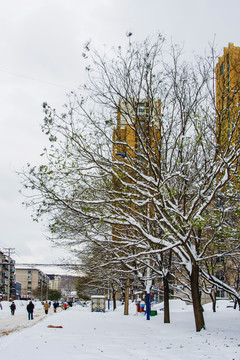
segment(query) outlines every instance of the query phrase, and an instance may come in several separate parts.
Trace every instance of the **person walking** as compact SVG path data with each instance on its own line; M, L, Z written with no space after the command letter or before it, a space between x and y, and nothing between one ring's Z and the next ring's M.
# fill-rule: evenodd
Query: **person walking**
M12 302L11 306L10 304L11 315L14 315L15 314L16 306L14 302Z
M48 314L48 311L50 306L48 302L46 301L44 304L45 315L46 314Z
M27 306L28 318L29 321L30 319L33 320L33 315L34 305L31 300Z
M53 304L54 312L55 313L56 313L58 305L59 304L55 301Z
M0 310L3 310L3 305L2 307L1 299L0 301Z

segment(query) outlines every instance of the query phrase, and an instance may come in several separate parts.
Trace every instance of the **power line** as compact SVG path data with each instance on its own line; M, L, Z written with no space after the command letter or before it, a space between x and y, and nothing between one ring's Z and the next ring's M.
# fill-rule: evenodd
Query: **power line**
M46 267L50 266L55 267L55 266L60 267L67 267L78 266L80 265L74 264L52 264L54 263L49 264L43 263L45 264L31 263L15 263L15 266L48 266Z
M77 264L49 264L43 263L45 264L31 263L15 263L15 267L22 266L27 266L31 267L35 266L48 267L79 267L79 265ZM2 262L1 261L0 266L5 265L9 265L9 263L7 262Z
M48 85L53 86L67 90L73 90L69 88L64 86L42 80L26 75L17 73L2 69L0 69L0 71L5 73L10 74L15 76L24 78L33 81L41 83Z

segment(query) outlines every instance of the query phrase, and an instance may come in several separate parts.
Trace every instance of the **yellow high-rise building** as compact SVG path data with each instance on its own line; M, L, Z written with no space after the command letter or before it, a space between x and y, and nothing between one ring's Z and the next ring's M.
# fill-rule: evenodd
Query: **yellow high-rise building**
M228 47L224 48L223 56L219 57L219 60L216 66L216 99L217 121L217 142L219 145L220 152L226 150L227 146L235 144L235 145L239 142L240 128L239 124L240 108L240 47L233 46L233 43L229 43Z
M216 110L217 114L216 119L216 139L218 147L218 154L220 155L228 156L235 147L240 147L240 47L234 46L233 42L227 45L229 46L224 48L222 57L221 55L218 60L215 71L216 75ZM237 257L220 256L216 259L215 270L215 276L237 290L239 287ZM238 158L234 163L235 166L232 166L230 174L231 178L230 188L238 194L240 182L239 180L240 170L240 159ZM222 238L219 242L219 253L223 252L223 249L231 249L231 244L228 238ZM228 209L232 223L234 221L236 228L238 225L238 217L234 212L230 214ZM223 297L227 294L222 290L218 289L217 296Z
M159 155L160 135L160 126L161 104L160 99L154 102L144 99L138 102L131 98L129 101L124 102L120 102L117 115L117 125L113 135L114 146L113 147L113 153L114 157L119 154L123 157L127 157L132 159L141 154L147 155L146 152L150 155Z

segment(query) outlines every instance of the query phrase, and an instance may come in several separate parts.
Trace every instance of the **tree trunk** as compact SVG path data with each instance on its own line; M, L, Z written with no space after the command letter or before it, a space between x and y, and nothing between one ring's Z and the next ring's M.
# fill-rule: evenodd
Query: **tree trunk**
M164 288L164 323L170 323L170 319L169 302L169 289L168 274L163 278Z
M192 272L190 276L191 286L192 299L193 303L193 308L195 320L196 332L201 331L201 329L205 328L203 313L200 296L199 289L199 269L198 265L194 264L192 266Z
M212 308L213 312L216 312L216 292L214 289L210 295L212 302Z
M234 302L234 309L238 308L237 307L237 303L238 304L239 310L240 312L240 300L239 299L235 299Z
M117 309L116 308L116 290L115 292L113 288L112 290L113 302L113 310Z
M128 277L126 281L125 291L125 295L124 310L124 315L128 315L129 313L129 292L130 282L130 278L128 274Z

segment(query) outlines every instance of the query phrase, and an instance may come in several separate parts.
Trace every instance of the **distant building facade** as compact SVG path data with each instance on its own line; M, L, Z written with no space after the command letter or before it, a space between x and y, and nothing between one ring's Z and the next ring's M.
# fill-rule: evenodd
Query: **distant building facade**
M21 298L40 298L38 299L43 300L48 297L49 281L49 277L40 270L39 269L31 268L19 268L17 269L16 270L16 281L20 282L21 284Z
M6 300L15 299L15 262L11 257L7 255L2 251L0 251L0 299Z
M60 291L61 290L61 286L62 278L60 275L48 274L49 280L49 289L54 290Z

